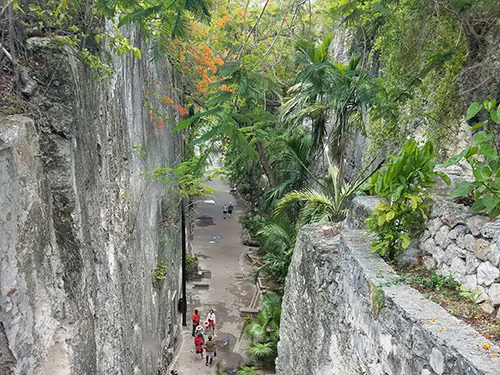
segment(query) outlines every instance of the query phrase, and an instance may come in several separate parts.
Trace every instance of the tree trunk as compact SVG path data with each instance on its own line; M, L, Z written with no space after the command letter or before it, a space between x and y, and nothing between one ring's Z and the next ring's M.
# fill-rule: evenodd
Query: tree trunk
M274 172L267 158L262 142L256 139L255 143L258 154L260 159L260 163L269 181L270 187L273 188L277 186L277 182L275 177Z

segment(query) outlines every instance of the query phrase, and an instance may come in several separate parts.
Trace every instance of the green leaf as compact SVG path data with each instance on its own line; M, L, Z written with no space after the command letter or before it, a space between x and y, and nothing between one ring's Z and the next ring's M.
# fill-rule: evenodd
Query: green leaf
M484 143L480 145L479 149L479 153L489 158L490 159L494 160L498 158L498 155L494 148L491 145Z
M500 201L500 197L491 194L487 194L482 197L482 204L484 205L488 212L493 211Z
M474 135L474 141L476 144L480 144L491 140L493 136L492 134L488 134L484 131L480 131Z
M192 124L195 121L201 118L214 114L222 110L221 106L213 109L206 111L198 113L180 122L174 127L173 131L178 131L186 128Z
M219 126L217 127L212 129L203 135L189 143L192 145L194 145L202 143L212 138L220 133L221 133L222 127L223 126Z
M409 246L411 242L409 236L407 235L400 235L400 237L402 240L401 246L404 250L408 249Z
M474 186L471 182L465 181L461 181L456 187L452 195L452 198L462 197L467 195L474 190Z
M466 118L466 122L467 121L476 116L482 108L482 106L480 103L476 102L475 102L471 104L467 110Z
M495 123L500 124L500 116L498 112L493 110L493 111L490 112L491 119L495 122Z
M385 216L386 221L391 221L395 216L395 212L391 210L392 211L387 212Z
M435 175L439 176L447 185L449 185L451 184L451 180L448 175L441 171L434 171Z
M462 159L467 153L469 150L469 148L465 148L461 153L450 158L442 165L445 167L447 167L452 165L456 163Z
M482 128L484 125L484 123L482 122L480 122L470 127L471 132L472 131Z
M471 210L475 212L483 211L486 208L481 200L476 200L472 206L471 205Z

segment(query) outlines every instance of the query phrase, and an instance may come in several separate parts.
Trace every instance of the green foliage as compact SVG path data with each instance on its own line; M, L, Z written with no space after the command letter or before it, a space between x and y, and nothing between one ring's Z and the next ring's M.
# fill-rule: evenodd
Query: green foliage
M236 375L255 375L255 368L251 366L242 366L237 370Z
M464 38L464 30L470 29L472 23L489 18L492 12L484 4L493 2L488 0L477 2L466 7L458 6L459 2L452 0L437 1L405 0L396 2L389 0L329 0L329 10L336 19L341 18L354 35L351 53L363 55L362 66L369 66L376 70L378 75L384 77L383 84L369 110L370 120L367 125L371 140L370 153L385 148L399 147L407 137L414 133L417 126L431 140L436 140L435 144L442 156L447 157L454 145L453 141L456 127L459 122L459 109L456 80L462 70L467 54L467 38Z
M168 268L162 260L158 259L157 264L153 271L152 276L152 284L155 289L159 289L161 286L163 281L166 277L167 272Z
M471 208L474 211L486 211L491 218L500 216L500 167L499 146L498 141L495 137L494 127L498 127L500 123L500 106L497 106L496 101L491 101L485 101L481 104L476 102L471 104L467 111L466 119L469 120L475 117L483 108L489 114L489 118L482 122L476 124L470 129L478 131L474 134L474 146L466 148L459 154L449 159L445 165L450 165L465 159L472 169L474 178L472 182L464 181L459 183L453 193L452 197L463 197L473 193L474 203Z
M266 222L258 232L257 235L262 250L265 251L264 260L264 264L256 271L256 278L263 270L267 275L267 279L275 282L279 287L280 292L284 288L285 280L288 272L288 268L293 254L297 232L296 227L286 219L274 218Z
M385 170L377 171L371 178L367 188L370 193L384 199L375 209L367 220L367 225L371 233L375 234L376 238L372 242L372 251L377 252L383 257L391 261L404 252L409 246L412 239L418 237L430 209L430 203L432 199L426 191L435 184L435 176L438 175L449 183L447 176L434 171L435 162L432 143L428 142L420 148L414 140L408 140L404 145L399 155L391 155L389 163L385 164Z
M346 217L348 210L348 204L352 196L359 188L363 181L358 179L352 183L343 181L339 182L339 169L331 164L328 170L329 175L325 182L316 181L320 184L320 189L307 188L299 191L293 191L285 195L275 206L275 216L281 216L289 209L298 203L302 203L301 209L297 223L298 227L312 223L318 223L336 221L341 221Z
M239 221L242 226L249 232L252 238L256 238L258 233L265 224L265 220L264 218L249 211L245 211L243 215L240 216Z
M261 308L254 321L248 319L245 329L245 335L251 342L248 352L252 357L262 360L277 355L277 344L279 340L279 328L281 313L281 298L278 294L272 293L267 293L262 296L261 304Z
M287 101L283 104L282 115L282 121L293 126L301 125L306 118L312 119L312 151L318 150L323 145L327 132L326 120L328 111L332 111L336 122L332 134L328 135L328 142L333 148L333 154L339 158L342 175L344 153L347 134L352 126L357 113L375 97L374 92L376 86L372 84L368 73L358 67L360 57L354 57L345 65L338 62L330 62L328 52L332 39L330 34L322 42L315 45L305 40L297 40L296 47L300 54L305 65L302 71L298 74L295 85L289 88Z
M188 198L195 196L206 197L213 196L216 191L205 182L222 175L222 171L217 169L206 171L205 162L209 154L204 154L200 156L194 156L187 160L180 163L176 168L166 167L159 167L147 174L149 178L158 179L165 183L169 187L171 191L178 193L181 197Z

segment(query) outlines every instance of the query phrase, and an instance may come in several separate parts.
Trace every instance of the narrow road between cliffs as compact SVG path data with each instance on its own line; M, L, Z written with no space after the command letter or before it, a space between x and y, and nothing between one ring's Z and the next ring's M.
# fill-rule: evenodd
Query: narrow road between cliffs
M244 364L245 339L241 337L245 319L240 316L239 309L250 306L257 290L251 280L251 267L245 256L248 248L241 243L240 236L241 229L238 219L243 212L243 208L237 203L235 198L229 193L230 189L228 185L220 180L215 180L209 183L216 191L214 197L215 205L195 205L194 210L193 254L199 258L200 269L211 271L211 277L199 281L210 283L208 289L193 287L192 280L187 284L188 306L187 316L188 326L182 328L182 342L177 356L172 367L178 371L179 375L215 374L217 362L228 374L234 374L237 366ZM197 308L201 314L201 322L204 322L210 309L214 309L217 319L215 339L218 345L216 361L212 366L206 366L200 355L195 353L193 339L191 335L191 313ZM223 204L233 203L235 210L231 218L223 219L222 210Z

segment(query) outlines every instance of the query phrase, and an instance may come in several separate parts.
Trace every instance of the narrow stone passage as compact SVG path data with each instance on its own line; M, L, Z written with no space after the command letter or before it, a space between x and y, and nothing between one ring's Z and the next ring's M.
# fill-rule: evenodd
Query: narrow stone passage
M209 289L193 288L193 282L189 282L187 287L188 299L188 326L182 328L182 343L173 367L182 375L215 374L217 361L221 364L223 369L229 374L235 373L236 367L243 364L245 345L244 340L241 336L245 318L239 317L239 309L250 305L255 293L255 288L250 278L251 269L245 258L246 247L240 241L240 226L238 219L243 210L229 192L229 186L218 179L209 184L218 191L214 195L215 205L197 205L194 209L195 226L194 230L193 253L199 258L200 268L211 272L211 277L201 281L209 283ZM191 333L191 313L197 308L201 314L201 322L205 321L210 309L214 309L217 319L215 340L218 346L216 360L212 367L207 367L198 354L194 353L194 345ZM235 207L232 218L223 219L222 212L223 205L232 202Z

